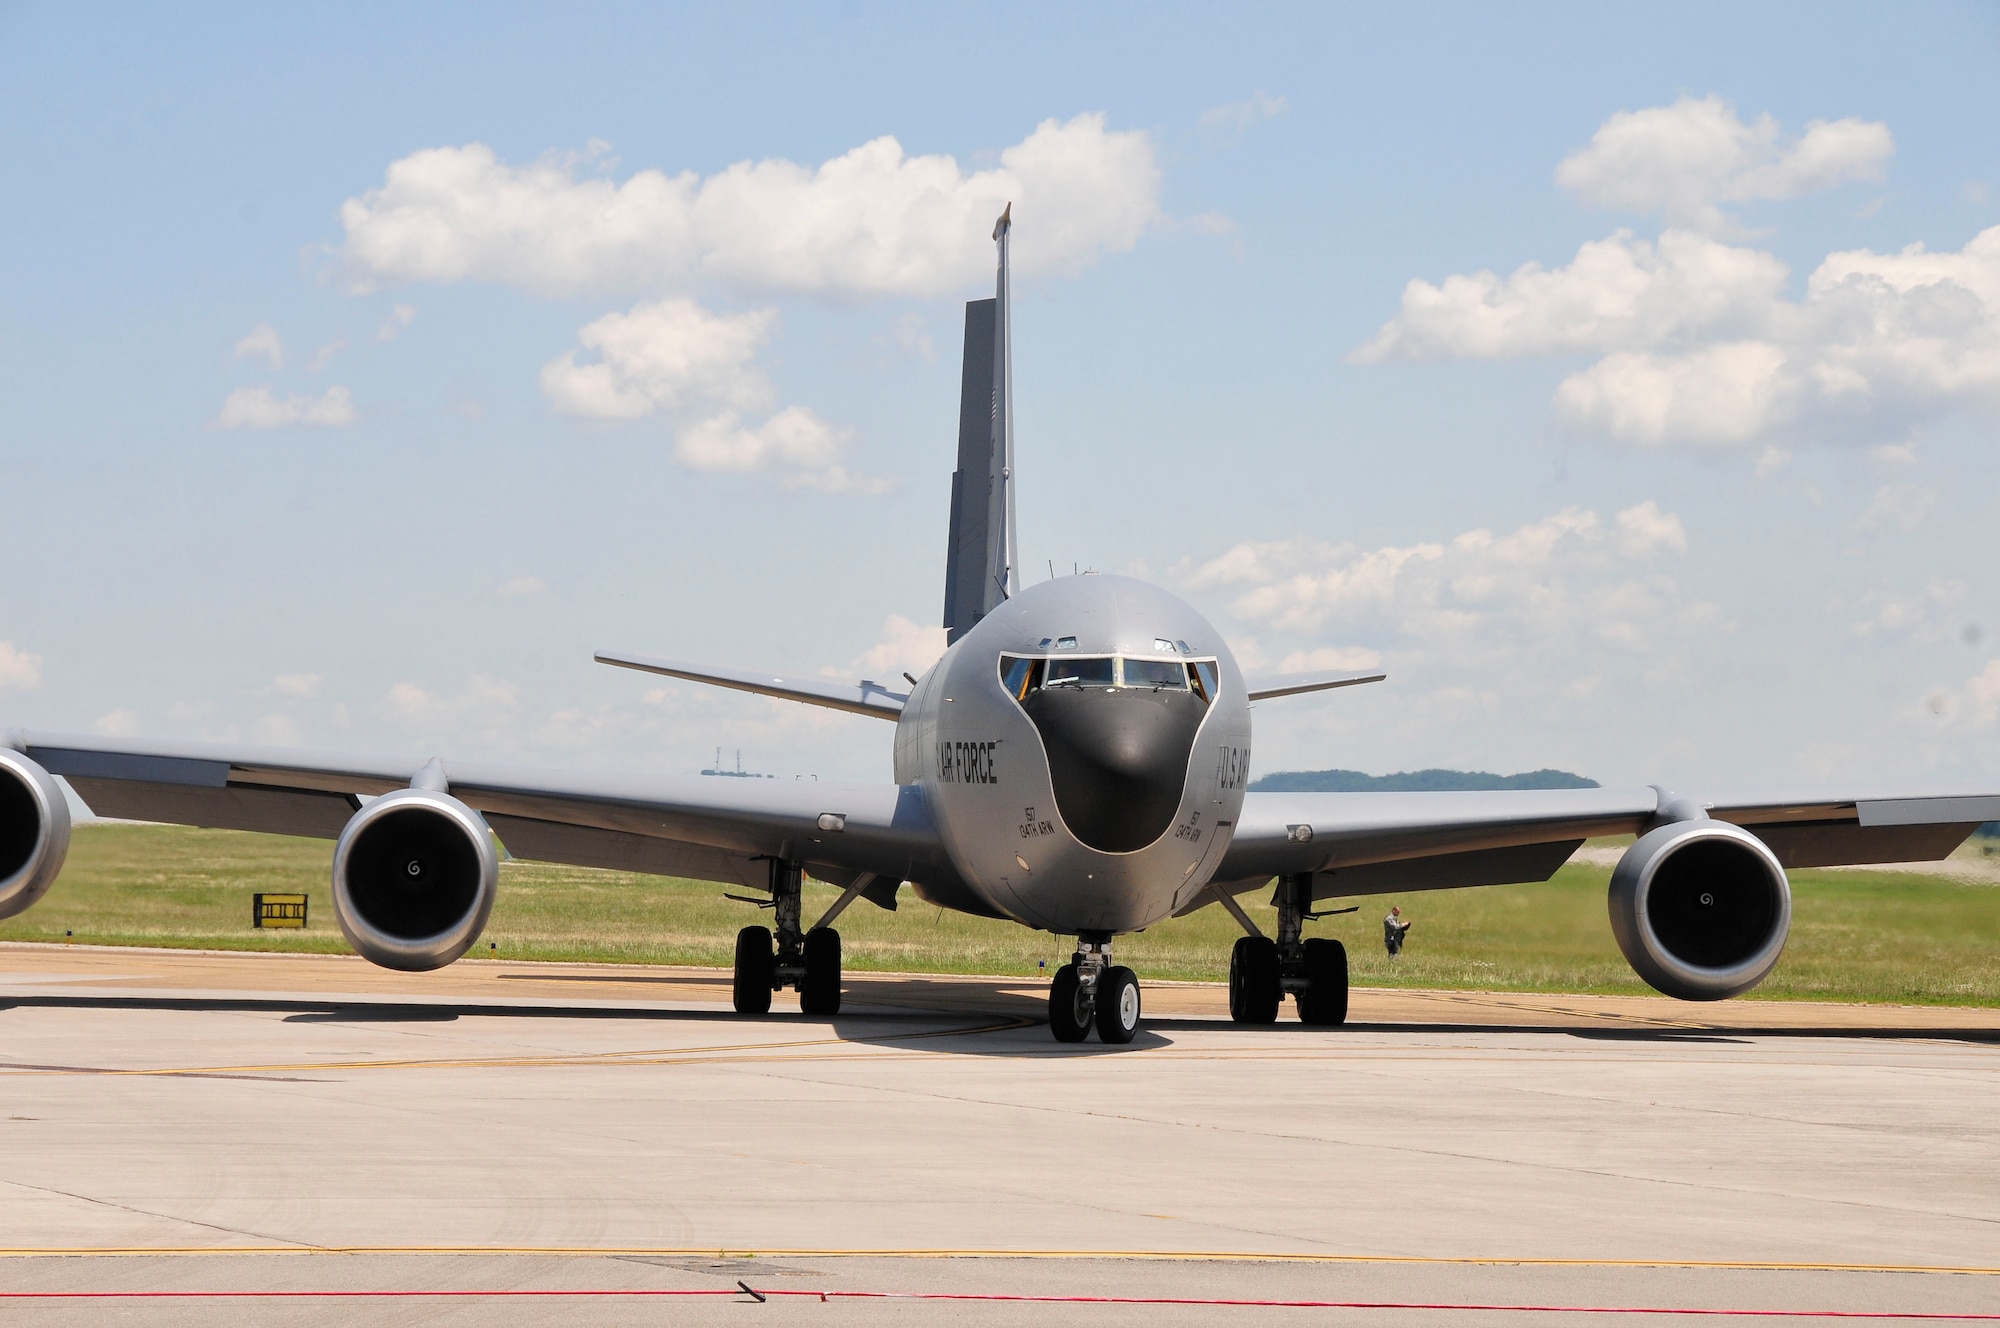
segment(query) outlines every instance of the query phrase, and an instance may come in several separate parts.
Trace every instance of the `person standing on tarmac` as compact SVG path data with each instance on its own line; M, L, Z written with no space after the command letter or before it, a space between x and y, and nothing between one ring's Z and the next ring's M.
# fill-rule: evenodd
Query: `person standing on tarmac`
M1400 906L1393 906L1384 920L1384 938L1386 951L1391 958L1399 955L1403 947L1405 936L1412 924L1401 919Z

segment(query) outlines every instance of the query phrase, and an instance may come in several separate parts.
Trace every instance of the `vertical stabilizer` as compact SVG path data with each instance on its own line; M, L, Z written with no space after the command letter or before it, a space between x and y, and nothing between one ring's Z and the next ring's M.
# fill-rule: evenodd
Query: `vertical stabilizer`
M1009 286L1011 203L996 223L993 237L999 250L995 298L967 303L962 376L957 468L953 476L943 623L952 642L1019 587L1014 491Z

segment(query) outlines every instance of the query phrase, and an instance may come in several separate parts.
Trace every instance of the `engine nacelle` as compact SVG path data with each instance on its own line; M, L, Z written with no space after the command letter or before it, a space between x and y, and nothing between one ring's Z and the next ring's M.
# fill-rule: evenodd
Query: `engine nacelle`
M0 747L0 919L17 915L35 903L54 882L64 862L70 841L71 823L67 802L54 777L32 760L8 748Z
M1745 993L1764 979L1776 964L1788 937L1792 901L1784 869L1767 845L1746 830L1721 820L1700 819L1669 824L1645 834L1622 856L1612 876L1608 898L1611 925L1620 948L1637 974L1661 993L1686 1000L1718 1000Z
M380 966L407 971L433 970L455 961L476 941L487 921L497 892L499 857L491 831L475 811L443 793L408 788L379 797L354 814L337 843L331 875L336 918L345 937L359 954Z

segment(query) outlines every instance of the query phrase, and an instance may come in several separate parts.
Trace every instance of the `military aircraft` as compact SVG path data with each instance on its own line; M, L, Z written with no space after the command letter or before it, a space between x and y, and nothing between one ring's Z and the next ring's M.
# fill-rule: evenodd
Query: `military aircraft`
M923 677L844 684L605 651L597 661L893 722L893 783L851 786L537 769L249 746L13 731L0 736L0 918L30 907L58 876L71 824L59 775L97 815L333 839L331 894L338 925L357 953L391 969L434 970L459 959L480 936L499 888L500 844L514 857L712 881L758 892L775 925L743 927L736 940L732 1001L742 1015L766 1015L776 991L795 988L806 1016L833 1016L841 1006L841 940L833 924L858 897L891 909L903 884L931 904L1078 938L1050 985L1049 1026L1058 1041L1130 1042L1141 1024L1141 990L1133 970L1112 963L1113 938L1213 904L1243 926L1230 958L1229 1011L1241 1023L1271 1024L1288 993L1305 1025L1340 1025L1347 1016L1349 967L1339 940L1304 935L1321 901L1359 895L1547 880L1588 836L1637 834L1610 880L1612 933L1634 970L1661 993L1693 1001L1732 997L1755 987L1776 965L1792 920L1787 868L1943 858L2000 809L2000 789L1617 789L1391 794L1249 793L1254 710L1283 716L1282 698L1382 680L1372 671L1246 678L1217 630L1172 593L1130 577L1083 574L1023 586L1017 550L1009 311L1010 207L996 223L996 297L967 304L957 466L953 479L943 619L950 645ZM1276 936L1263 935L1236 897L1275 881ZM801 905L806 874L843 890L809 927Z

